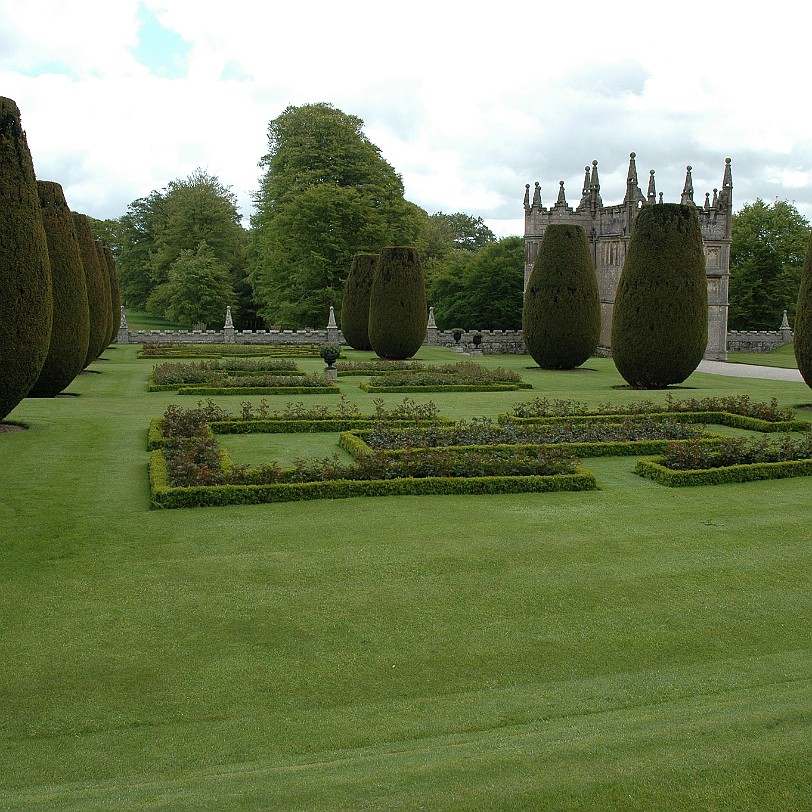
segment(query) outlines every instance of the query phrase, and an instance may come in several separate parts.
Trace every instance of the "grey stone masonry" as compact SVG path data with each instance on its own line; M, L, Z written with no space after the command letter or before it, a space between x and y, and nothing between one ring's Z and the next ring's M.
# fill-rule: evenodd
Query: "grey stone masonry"
M647 193L643 194L638 184L635 153L630 153L626 192L622 204L605 206L601 197L597 161L586 167L581 199L575 208L568 206L563 181L560 181L556 203L548 209L542 206L541 187L537 181L531 198L530 185L526 185L524 198L525 220L525 288L544 232L551 223L577 223L583 227L590 241L600 289L601 309L601 346L604 351L610 350L613 303L634 222L641 206L662 203L662 193L657 195L653 169L649 174ZM729 264L732 221L732 184L731 161L727 158L721 188L705 195L704 205L696 205L704 244L708 290L708 323L709 337L705 358L721 360L726 359ZM688 166L680 203L694 205L693 194L692 167Z

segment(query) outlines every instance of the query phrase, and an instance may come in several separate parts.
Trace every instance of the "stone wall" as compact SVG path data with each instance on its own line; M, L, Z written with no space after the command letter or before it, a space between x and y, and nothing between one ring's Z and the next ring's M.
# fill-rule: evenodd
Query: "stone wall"
M792 331L777 330L775 331L729 331L727 335L727 346L728 352L769 352L781 346L792 342Z

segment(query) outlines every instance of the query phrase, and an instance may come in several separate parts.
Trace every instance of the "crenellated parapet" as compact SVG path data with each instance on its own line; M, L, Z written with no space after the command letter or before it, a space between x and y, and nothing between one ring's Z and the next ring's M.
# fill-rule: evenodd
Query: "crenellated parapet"
M600 289L602 315L601 346L610 349L611 323L615 294L633 225L639 211L645 205L663 204L663 193L656 190L655 171L650 169L646 193L640 189L635 153L631 152L623 203L605 206L602 201L597 159L584 168L584 181L579 203L574 209L567 204L564 182L560 181L556 203L548 208L543 207L541 184L536 182L531 198L530 185L526 185L524 198L525 220L525 288L546 227L551 224L562 222L579 224L584 228L592 248ZM729 261L733 210L731 160L727 157L721 187L705 194L701 204L695 203L692 168L688 165L680 199L682 203L696 206L705 250L709 301L709 339L706 358L726 359Z

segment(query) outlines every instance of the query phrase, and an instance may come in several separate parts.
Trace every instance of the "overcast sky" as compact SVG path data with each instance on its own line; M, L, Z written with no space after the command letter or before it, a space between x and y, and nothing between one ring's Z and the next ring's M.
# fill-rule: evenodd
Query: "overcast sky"
M725 157L732 158L735 208L757 199L787 199L812 220L812 114L810 110L810 5L790 0L745 5L740 2L592 2L412 0L398 4L371 0L280 2L185 0L0 0L0 94L14 99L20 108L38 178L61 182L71 207L98 218L119 217L131 201L203 167L234 190L247 223L261 171L256 164L267 150L267 124L289 106L325 101L365 121L365 133L404 180L406 197L431 213L461 211L483 218L498 235L522 234L524 184L540 181L544 206L554 204L560 179L573 206L580 198L585 165L597 159L604 204L622 202L629 152L634 151L644 194L650 168L666 201L679 201L687 163L692 165L696 202L721 184Z

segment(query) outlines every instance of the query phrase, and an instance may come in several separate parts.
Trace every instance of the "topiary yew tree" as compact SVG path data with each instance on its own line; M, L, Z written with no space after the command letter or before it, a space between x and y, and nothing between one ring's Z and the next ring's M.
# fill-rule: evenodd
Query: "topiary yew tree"
M102 249L109 278L111 291L111 316L112 320L110 338L110 343L115 343L121 324L121 301L120 286L115 259L111 248L102 242Z
M370 294L369 317L369 336L373 351L382 359L403 360L413 357L425 339L428 320L427 303L422 265L418 251L411 247L388 247L381 252L376 273Z
M812 231L806 249L796 308L793 334L795 355L799 371L807 385L812 387Z
M379 254L371 253L361 253L354 255L344 289L341 313L341 328L344 339L349 346L357 350L371 350L372 346L369 337L369 311L370 295L378 264Z
M696 368L705 353L708 336L707 283L702 239L695 207L681 204L645 205L639 212L633 228L615 299L611 339L612 352L616 367L624 379L635 388L661 388L684 381Z
M89 339L89 310L84 268L81 257L73 219L61 186L52 181L36 181L51 264L53 299L53 326L48 355L38 379L28 395L38 397L53 397L69 385L85 366Z
M106 268L102 267L89 221L86 215L72 212L86 279L90 326L89 345L84 367L97 359L109 344L112 325L111 300L109 277Z
M522 315L523 337L527 351L543 369L573 369L588 359L596 350L600 335L600 300L597 278L587 237L581 226L572 224L554 224L546 227L526 289Z
M16 103L10 99L0 96L0 419L6 417L29 392L37 381L48 354L52 325L52 293L50 264L32 160Z

